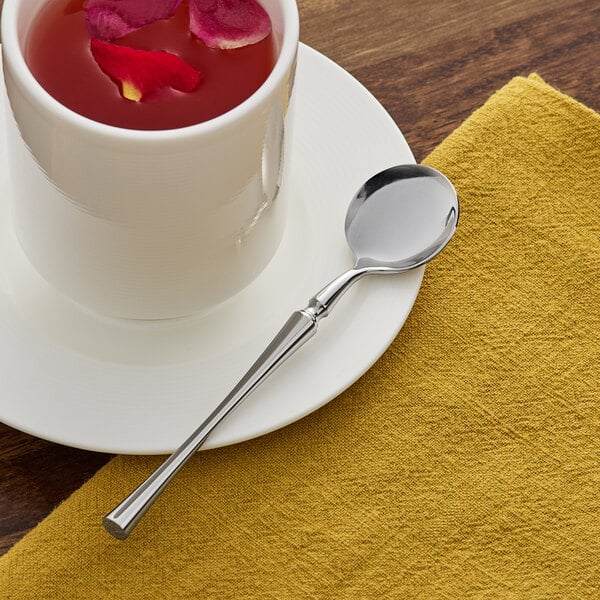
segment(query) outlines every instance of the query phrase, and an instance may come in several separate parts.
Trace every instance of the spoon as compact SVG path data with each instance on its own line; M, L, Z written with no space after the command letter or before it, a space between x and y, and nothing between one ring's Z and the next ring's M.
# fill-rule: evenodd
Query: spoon
M455 231L459 214L459 204L455 189L446 177L434 169L419 165L402 165L389 168L370 178L358 191L349 206L345 222L346 239L356 258L355 265L326 286L311 299L307 307L294 313L260 356L229 394L210 415L164 463L103 519L104 528L117 539L126 539L169 482L205 441L217 425L246 397L280 365L316 333L318 321L326 316L345 291L356 281L369 274L397 274L419 267L435 257L449 242Z

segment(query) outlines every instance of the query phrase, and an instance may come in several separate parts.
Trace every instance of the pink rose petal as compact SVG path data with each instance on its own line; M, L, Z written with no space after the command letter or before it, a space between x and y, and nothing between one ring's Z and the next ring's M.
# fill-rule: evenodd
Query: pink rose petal
M270 34L271 28L270 18L262 6L255 0L189 0L190 16L190 30L208 46L212 48L231 49L259 42Z
M171 17L183 0L87 0L85 6L86 26L91 37L109 41L114 40L153 22Z
M109 43L98 39L91 39L91 51L100 68L109 76L120 84L122 96L133 101L142 101L147 94L165 87L170 87L183 92L191 92L196 88L200 80L200 73L176 55L163 51L153 51L141 50Z

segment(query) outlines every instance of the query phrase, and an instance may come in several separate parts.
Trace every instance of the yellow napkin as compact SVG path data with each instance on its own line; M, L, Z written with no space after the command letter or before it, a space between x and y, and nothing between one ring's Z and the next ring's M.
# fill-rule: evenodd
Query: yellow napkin
M514 79L461 126L426 160L453 179L463 203L457 237L427 270L422 291L404 329L376 366L346 393L310 417L280 431L234 447L201 453L171 486L127 542L115 541L102 530L99 519L159 463L158 458L116 457L0 560L1 599L287 598L596 598L600 592L600 343L600 116L533 77Z

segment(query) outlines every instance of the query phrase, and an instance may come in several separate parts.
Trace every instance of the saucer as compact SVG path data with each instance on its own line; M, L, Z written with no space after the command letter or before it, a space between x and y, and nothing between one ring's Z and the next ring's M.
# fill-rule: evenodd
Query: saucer
M101 317L68 300L44 281L27 262L14 235L7 204L10 188L4 141L0 143L0 420L8 425L47 440L84 449L114 453L155 454L171 452L196 428L237 382L293 311L304 307L311 296L354 262L346 243L343 228L346 209L357 188L373 174L395 164L415 162L399 129L376 99L347 72L311 48L301 44L298 58L291 171L284 193L290 206L285 234L278 251L264 272L247 288L206 314L164 321L130 321ZM423 268L403 275L366 278L357 283L319 326L318 335L278 370L219 426L203 447L219 447L256 437L294 422L327 403L359 378L379 357L395 337L409 313L419 290Z

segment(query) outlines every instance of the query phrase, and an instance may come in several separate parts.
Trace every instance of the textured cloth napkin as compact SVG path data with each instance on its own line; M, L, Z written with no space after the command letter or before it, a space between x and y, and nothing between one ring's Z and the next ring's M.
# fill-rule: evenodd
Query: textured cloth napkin
M99 519L160 463L160 458L118 456L0 559L0 595L1 599L312 598L596 598L600 596L600 205L600 116L533 77L513 79L458 129L425 161L446 173L458 188L462 211L458 232L449 247L429 266L416 305L395 342L372 369L339 398L306 419L277 432L237 446L200 453L168 489L127 542L116 541L102 530Z

